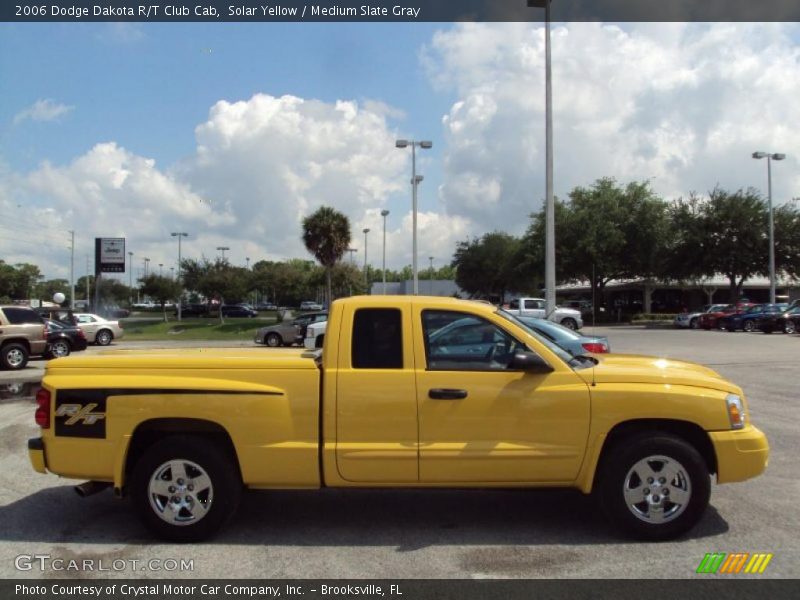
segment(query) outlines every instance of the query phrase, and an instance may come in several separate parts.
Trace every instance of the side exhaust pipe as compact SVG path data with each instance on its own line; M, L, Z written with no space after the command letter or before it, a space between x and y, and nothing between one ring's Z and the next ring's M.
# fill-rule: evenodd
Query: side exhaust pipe
M81 484L74 486L74 490L80 497L84 498L95 494L113 485L109 482L88 481Z

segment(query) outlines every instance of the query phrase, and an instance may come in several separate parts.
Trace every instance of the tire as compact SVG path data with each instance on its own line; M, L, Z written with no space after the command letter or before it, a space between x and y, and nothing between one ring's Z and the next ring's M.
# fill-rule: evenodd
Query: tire
M755 330L755 326L752 320L748 320L744 322L743 329L746 332L752 332Z
M270 347L279 347L283 345L283 340L281 336L277 333L269 333L265 339L265 344Z
M681 438L662 432L647 432L626 439L624 443L615 445L604 460L598 488L599 501L609 521L622 531L635 538L652 541L674 539L692 528L702 516L708 504L710 495L710 479L707 465L697 450ZM671 476L658 477L665 469L669 469ZM661 486L654 491L652 490L654 484ZM683 502L672 502L677 497Z
M689 325L690 329L698 329L699 325L697 316L696 318L691 319Z
M69 355L71 351L71 345L69 341L64 339L59 339L51 344L49 354L53 358L57 358L64 357Z
M0 351L0 364L4 369L13 370L21 370L28 364L29 354L27 347L20 343L13 342L4 345Z
M131 494L136 509L144 524L159 538L174 542L194 542L207 539L219 530L234 514L241 498L242 485L236 465L223 447L204 438L188 435L174 435L163 439L149 448L135 465L131 481ZM172 499L180 499L178 512L172 508ZM174 470L183 468L184 478Z
M568 317L563 319L560 323L563 326L569 329L574 331L577 330L577 322L573 319Z
M113 339L113 334L110 330L106 329L102 329L97 332L95 339L95 343L100 346L106 346L110 344Z
M788 320L783 329L784 333L788 334L792 334L796 333L796 326L793 321L789 320Z

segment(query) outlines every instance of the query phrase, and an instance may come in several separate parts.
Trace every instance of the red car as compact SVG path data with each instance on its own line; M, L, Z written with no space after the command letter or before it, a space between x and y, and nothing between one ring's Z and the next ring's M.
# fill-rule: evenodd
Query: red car
M741 314L754 305L753 303L747 302L740 302L736 304L730 304L720 311L701 314L699 318L699 327L705 330L708 330L719 327L719 321L721 318L736 314Z

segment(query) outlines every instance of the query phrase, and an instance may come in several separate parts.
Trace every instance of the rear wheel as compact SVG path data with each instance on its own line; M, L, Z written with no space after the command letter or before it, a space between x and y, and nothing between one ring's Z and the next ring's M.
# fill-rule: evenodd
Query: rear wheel
M755 328L755 326L752 320L747 320L746 322L745 320L743 327L744 331L749 332L753 332Z
M138 512L145 525L160 538L176 542L200 541L213 535L234 514L241 496L242 484L235 466L224 448L203 438L185 435L174 435L161 440L148 449L134 467L132 479L132 497Z
M110 344L113 339L113 335L111 331L106 329L101 329L103 330L98 331L95 338L95 344L102 346L106 346Z
M10 370L19 370L24 368L27 364L29 356L28 349L22 344L13 342L5 345L0 351L0 363L3 368Z
M272 347L280 347L283 343L283 339L279 334L275 333L269 333L266 338L266 345Z
M68 341L63 339L59 339L52 343L50 349L50 357L55 358L64 357L69 355L71 351L71 346Z
M696 318L691 319L689 325L691 329L697 329L699 325L697 316Z
M788 320L784 326L784 333L790 334L794 334L796 331L796 326L794 322L790 320Z
M653 541L672 539L691 529L703 515L710 497L710 479L707 465L697 450L683 439L662 432L646 432L628 439L614 447L604 461L598 492L602 506L609 520L622 530L635 537Z

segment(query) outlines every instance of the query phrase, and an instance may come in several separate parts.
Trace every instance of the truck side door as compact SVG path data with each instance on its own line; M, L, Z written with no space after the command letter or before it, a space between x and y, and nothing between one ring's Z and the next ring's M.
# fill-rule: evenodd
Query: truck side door
M507 369L512 356L520 349L535 350L500 326L501 317L494 322L484 317L454 310L427 309L415 305L414 316L420 456L420 482L463 483L500 483L571 482L577 475L584 456L590 421L590 401L587 386L569 366L559 361L552 373L535 374ZM540 346L540 356L548 353Z
M339 330L336 393L336 466L341 479L365 483L405 483L418 481L418 447L416 385L411 338L410 302L390 307L367 307L344 311ZM325 344L334 343L330 337Z

